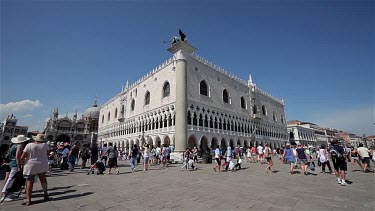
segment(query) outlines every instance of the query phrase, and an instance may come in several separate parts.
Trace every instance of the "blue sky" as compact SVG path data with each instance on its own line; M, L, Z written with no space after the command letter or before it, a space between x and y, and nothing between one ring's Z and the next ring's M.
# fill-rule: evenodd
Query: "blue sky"
M307 0L303 1L38 1L19 1L1 0L1 119L13 112L19 119L19 123L40 130L54 107L58 106L61 114L72 113L77 109L79 114L92 105L96 95L99 104L105 102L119 92L126 81L133 82L171 56L166 49L168 45L161 42L177 34L180 27L187 36L188 42L197 48L197 54L246 80L252 74L254 82L262 89L279 98L284 98L287 121L294 119L312 122L361 135L374 134L374 1Z

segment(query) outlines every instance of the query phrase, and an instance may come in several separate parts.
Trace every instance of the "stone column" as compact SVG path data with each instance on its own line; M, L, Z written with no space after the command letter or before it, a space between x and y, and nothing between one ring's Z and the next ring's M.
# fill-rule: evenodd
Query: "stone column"
M171 45L171 47L167 50L173 54L173 57L176 75L176 115L175 138L175 152L182 152L186 149L187 145L187 84L187 63L188 59L191 55L196 49L183 41L179 41Z

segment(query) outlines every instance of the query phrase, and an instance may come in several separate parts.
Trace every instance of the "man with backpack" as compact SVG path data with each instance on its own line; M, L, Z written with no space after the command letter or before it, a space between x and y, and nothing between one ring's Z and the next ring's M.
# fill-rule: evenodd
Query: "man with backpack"
M331 141L332 146L329 151L333 163L338 184L341 184L342 186L346 186L347 184L345 180L345 172L347 169L346 158L346 154L343 148L344 147L339 146L338 144L338 140L335 139Z
M88 144L84 144L80 156L82 160L81 166L81 170L82 168L86 168L86 163L87 161L90 157L90 151L87 145Z

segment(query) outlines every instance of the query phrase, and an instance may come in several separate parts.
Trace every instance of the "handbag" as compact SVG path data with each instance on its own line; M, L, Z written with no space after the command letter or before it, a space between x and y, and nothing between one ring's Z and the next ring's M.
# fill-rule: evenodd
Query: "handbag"
M311 171L315 171L315 164L312 160L312 162L310 162L309 167Z

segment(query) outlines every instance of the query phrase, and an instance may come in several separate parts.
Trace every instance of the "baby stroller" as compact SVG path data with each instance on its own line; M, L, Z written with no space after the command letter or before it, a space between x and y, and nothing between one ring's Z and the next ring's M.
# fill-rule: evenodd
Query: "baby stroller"
M88 172L87 170L87 175L96 173L97 175L102 174L104 173L105 169L104 163L100 160L97 160L96 163L95 163L89 167Z
M7 188L7 192L5 196L2 199L0 203L2 203L3 202L6 197L7 199L8 194L12 192L18 192L18 199L20 195L25 186L26 180L23 176L23 174L22 170L21 170L17 172L12 179L14 181L12 182L11 180L9 184L11 184L10 187Z

